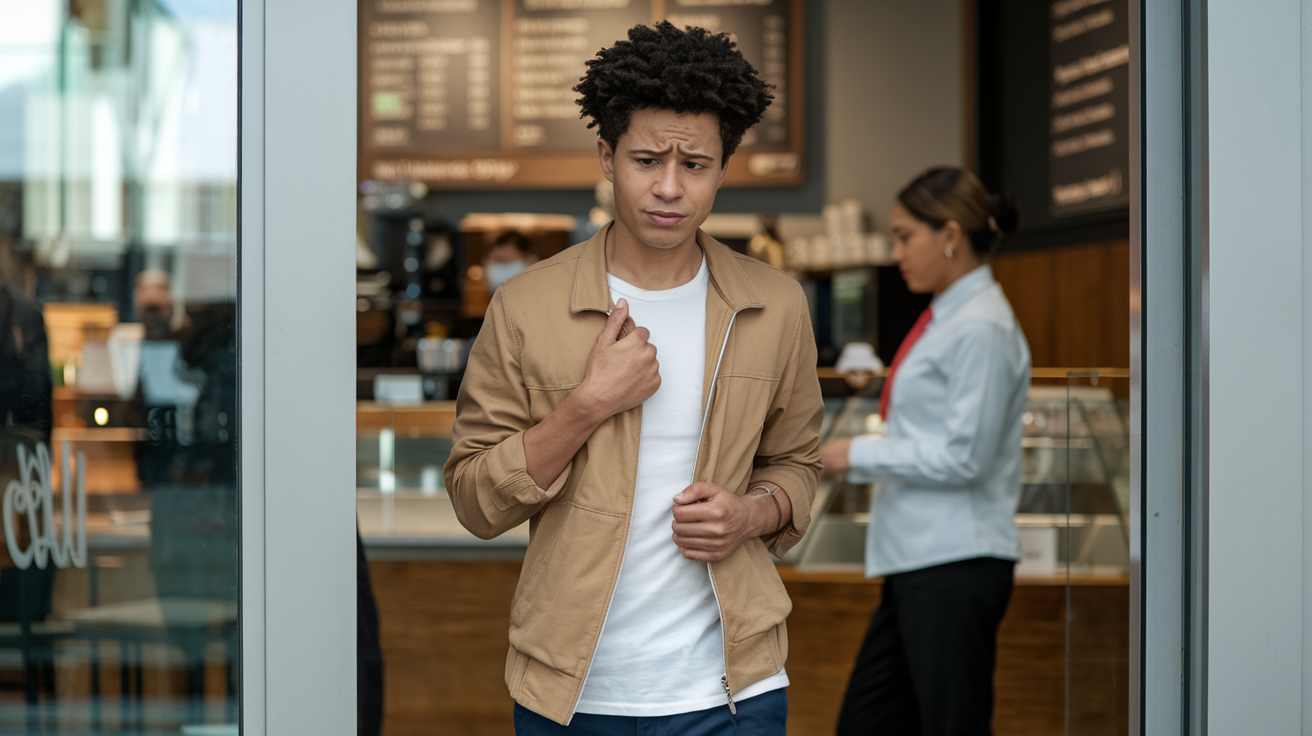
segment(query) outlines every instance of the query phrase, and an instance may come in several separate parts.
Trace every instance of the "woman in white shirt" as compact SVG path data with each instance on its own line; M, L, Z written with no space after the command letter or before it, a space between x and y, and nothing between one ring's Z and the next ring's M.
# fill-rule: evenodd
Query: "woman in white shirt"
M888 435L883 438L869 435L831 442L823 449L826 472L847 472L852 482L877 482L866 546L866 575L885 577L882 597L860 650L840 714L838 734L910 734L936 736L990 734L997 631L1007 605L1020 548L1014 518L1020 493L1022 419L1030 378L1030 353L1024 336L988 264L996 243L1016 226L1017 213L1007 198L991 196L971 172L947 167L928 170L899 193L890 216L895 258L911 291L934 294L933 301L899 348L880 401Z

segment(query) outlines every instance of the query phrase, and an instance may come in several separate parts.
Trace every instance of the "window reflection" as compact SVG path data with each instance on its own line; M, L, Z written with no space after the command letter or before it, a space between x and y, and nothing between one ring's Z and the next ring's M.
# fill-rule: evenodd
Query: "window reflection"
M0 487L5 493L0 560L0 733L191 732L201 725L236 733L237 590L236 261L237 47L236 0L31 0L7 4L0 28Z

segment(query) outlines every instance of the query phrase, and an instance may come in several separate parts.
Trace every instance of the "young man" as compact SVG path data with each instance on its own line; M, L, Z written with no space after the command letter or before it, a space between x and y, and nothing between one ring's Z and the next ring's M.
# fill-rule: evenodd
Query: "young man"
M820 470L819 436L823 407L815 370L816 351L805 299L798 283L762 262L735 253L698 230L712 208L729 156L772 99L766 87L726 36L664 24L631 29L628 39L600 52L577 88L583 113L599 128L599 164L615 190L616 218L589 241L533 266L496 289L462 383L446 480L458 517L474 534L488 539L530 520L531 538L511 612L507 676L518 734L651 732L686 734L784 734L787 639L783 623L792 606L769 555L786 553L804 534Z

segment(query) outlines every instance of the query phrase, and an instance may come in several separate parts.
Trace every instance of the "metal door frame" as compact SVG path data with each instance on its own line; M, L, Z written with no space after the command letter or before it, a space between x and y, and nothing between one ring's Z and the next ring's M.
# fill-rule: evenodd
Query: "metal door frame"
M303 0L240 0L239 330L241 474L241 722L245 736L296 733L353 735L356 727L354 408L354 278L356 115L356 3Z

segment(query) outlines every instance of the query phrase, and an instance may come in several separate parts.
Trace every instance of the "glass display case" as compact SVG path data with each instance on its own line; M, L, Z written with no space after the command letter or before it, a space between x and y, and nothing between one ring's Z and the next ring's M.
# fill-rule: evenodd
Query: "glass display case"
M1086 372L1053 379L1063 371L1048 369L1032 385L1024 418L1022 492L1017 517L1024 557L1016 569L1019 577L1086 576L1123 577L1128 571L1128 531L1129 457L1125 399L1118 398L1114 379ZM361 531L371 548L426 545L467 547L483 544L458 525L445 490L442 468L451 450L450 430L455 418L455 402L428 402L408 407L376 402L357 403L357 497ZM804 539L777 563L797 566L801 572L861 571L872 494L877 492L877 484L850 484L840 478L824 478L812 508L813 525ZM880 432L877 380L855 397L827 399L822 435L827 440ZM523 528L501 541L522 547L528 539Z
M1017 516L1023 557L1016 570L1020 578L1062 575L1123 577L1128 571L1129 430L1125 419L1126 401L1117 398L1115 379L1092 371L1037 370L1023 419L1022 490ZM863 568L864 542L872 495L878 492L878 484L852 484L841 478L824 478L812 510L813 525L805 538L780 563L797 565L800 571L858 571ZM827 400L822 436L827 440L883 432L878 413L878 381L855 397Z
M455 417L455 401L438 401L409 405L391 405L383 402L357 401L357 511L360 533L372 559L480 558L485 559L521 557L528 540L527 524L493 540L480 540L460 525L446 490L442 469L451 452L451 430Z

